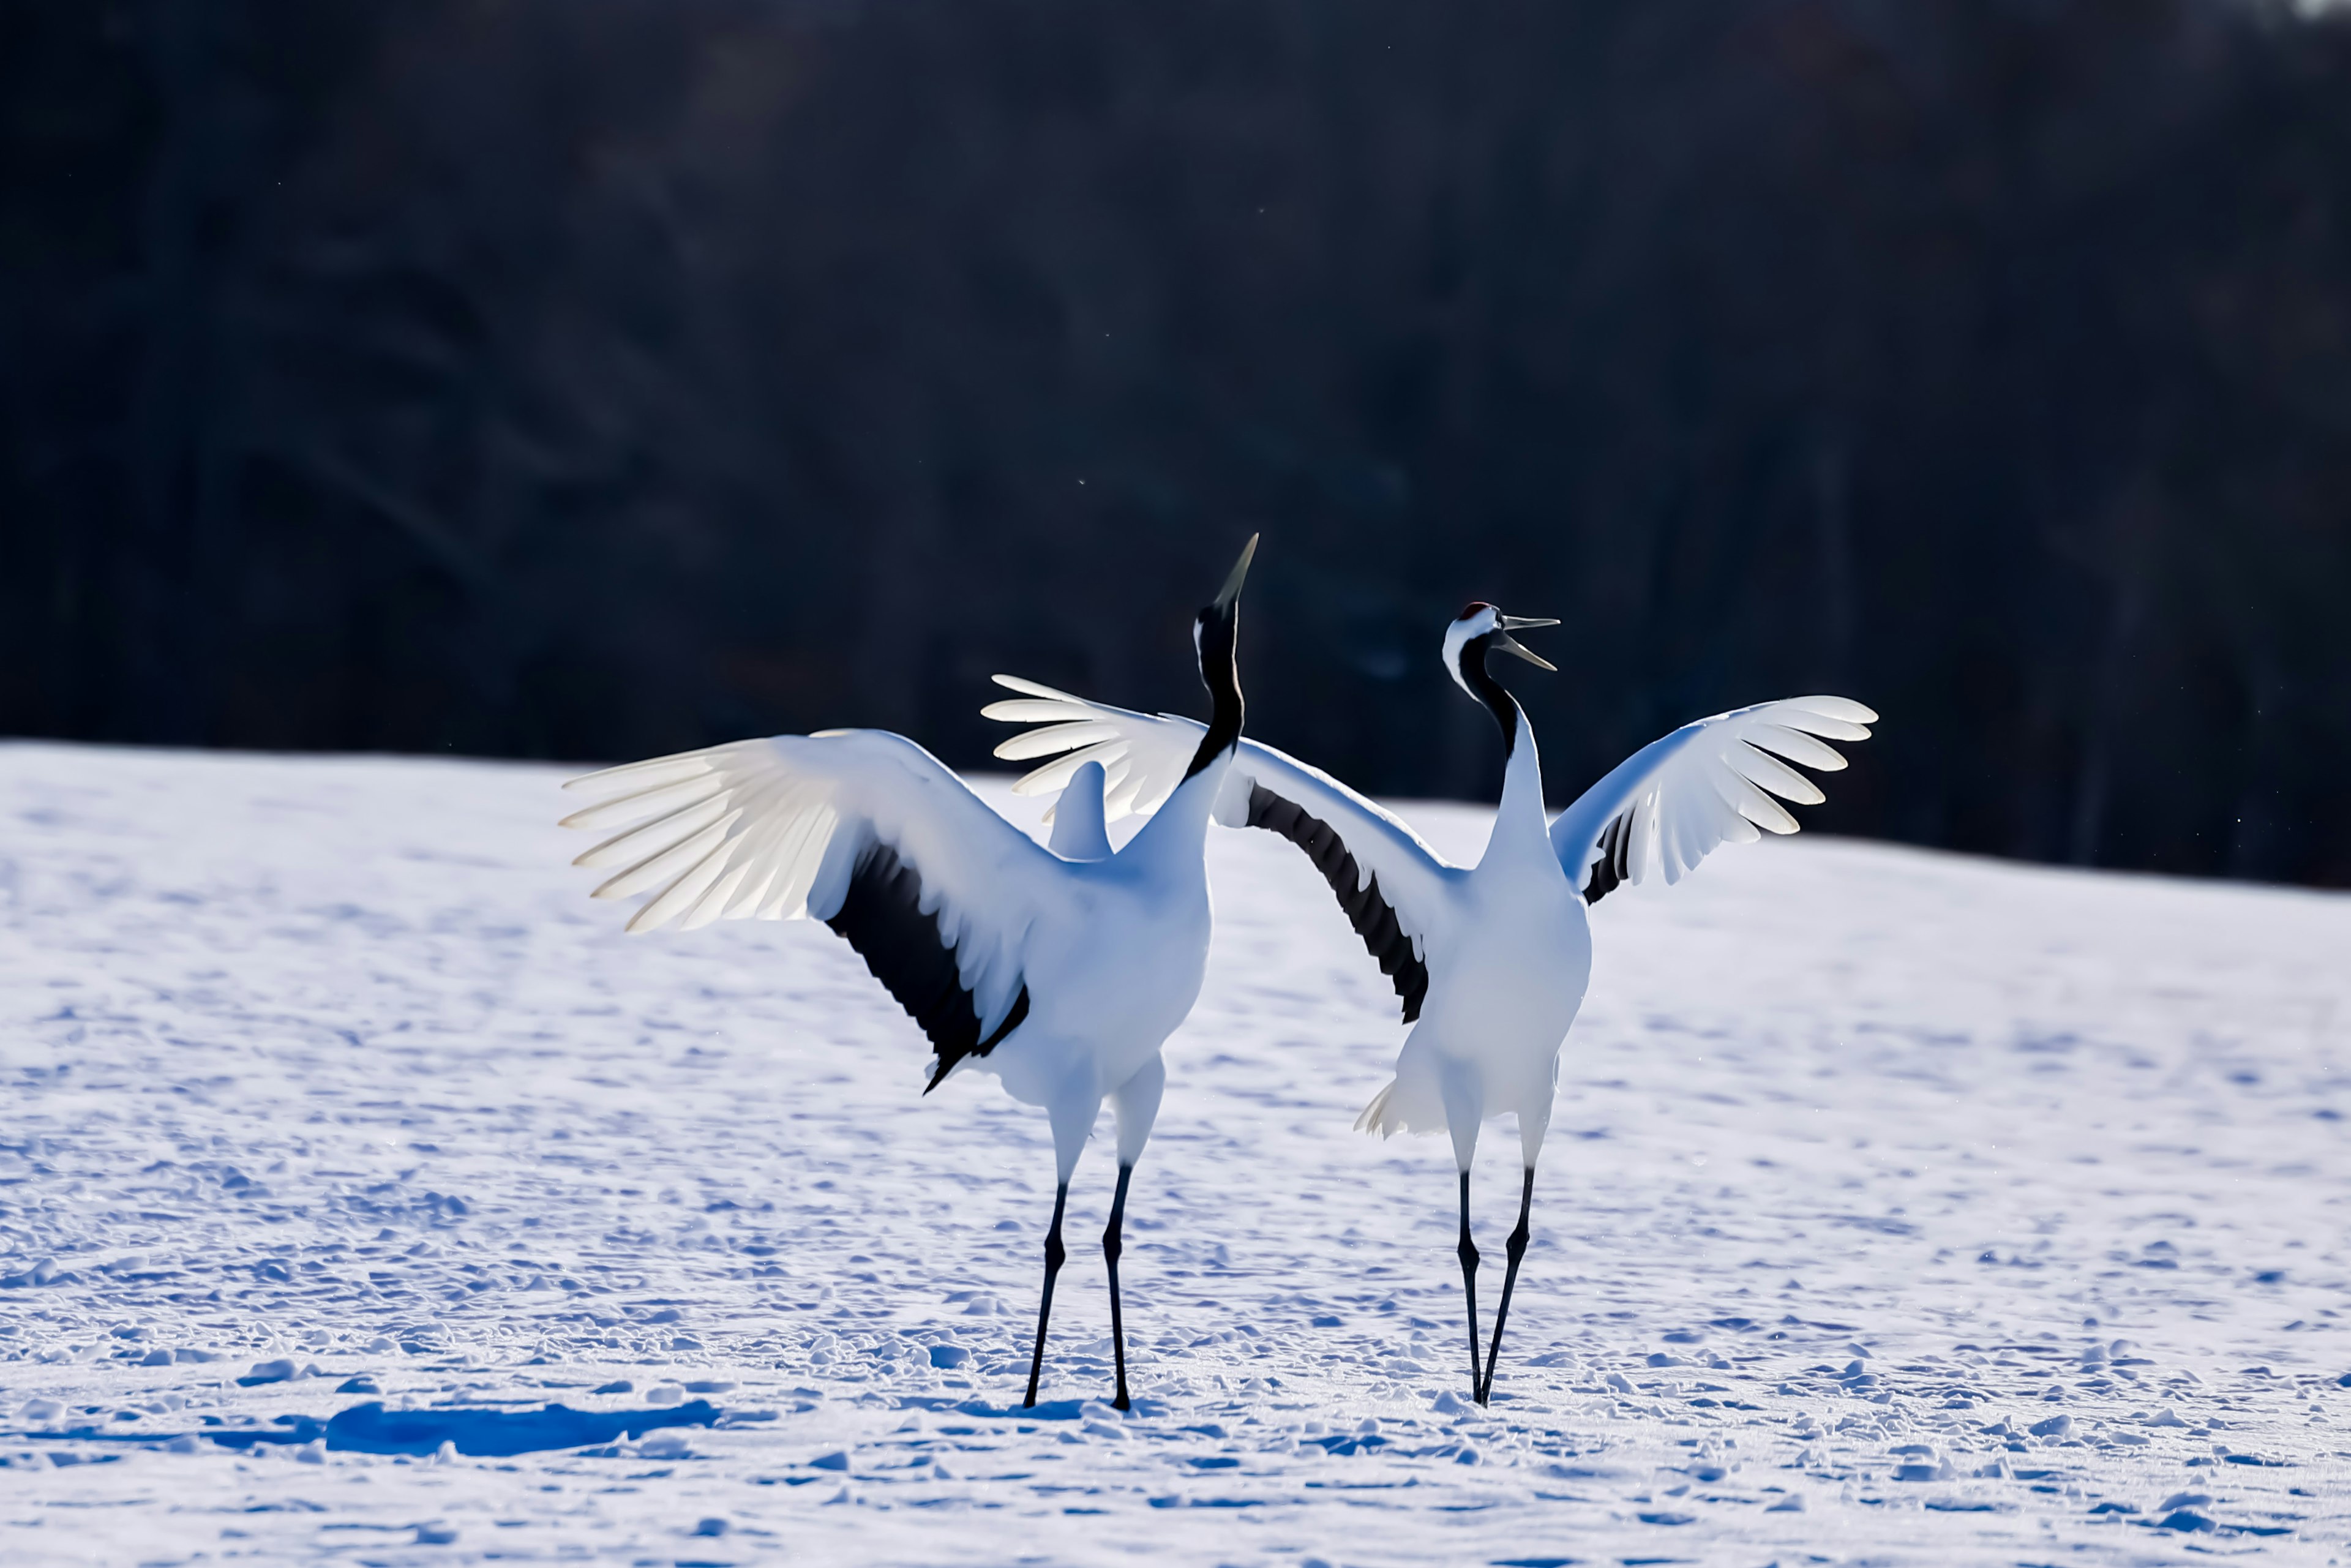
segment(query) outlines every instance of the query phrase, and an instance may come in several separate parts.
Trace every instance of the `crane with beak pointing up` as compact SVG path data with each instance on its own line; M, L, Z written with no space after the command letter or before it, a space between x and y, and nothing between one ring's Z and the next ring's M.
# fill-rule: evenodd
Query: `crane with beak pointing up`
M1105 834L1105 768L1071 768L1049 847L1034 842L914 741L880 730L838 730L746 740L603 770L566 786L597 799L565 825L614 831L575 862L615 871L593 896L652 895L628 924L632 933L744 918L820 920L847 940L928 1037L935 1052L929 1089L962 1070L993 1073L1014 1098L1046 1111L1056 1155L1056 1191L1026 1404L1036 1402L1057 1274L1065 1259L1061 1233L1071 1176L1105 1099L1116 1111L1118 1176L1104 1238L1116 1363L1116 1407L1130 1407L1118 1268L1129 1184L1160 1106L1165 1076L1160 1048L1190 1012L1201 988L1212 928L1204 842L1211 810L1234 764L1245 715L1235 655L1239 599L1257 541L1252 536L1217 595L1194 620L1195 650L1212 703L1147 824L1114 853Z

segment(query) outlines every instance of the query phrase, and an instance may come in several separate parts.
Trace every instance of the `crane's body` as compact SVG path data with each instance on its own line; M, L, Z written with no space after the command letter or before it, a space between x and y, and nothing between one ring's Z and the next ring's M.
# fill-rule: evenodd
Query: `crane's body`
M1489 654L1507 653L1550 670L1510 632L1556 622L1514 618L1479 601L1448 627L1444 653L1448 674L1496 719L1507 751L1504 786L1486 849L1474 867L1450 865L1393 814L1321 771L1255 741L1241 741L1214 801L1217 821L1280 832L1308 853L1397 993L1409 1029L1393 1078L1356 1122L1365 1132L1449 1133L1458 1170L1459 1234L1474 1397L1486 1402L1530 1226L1535 1167L1551 1122L1561 1051L1587 991L1593 953L1588 907L1617 886L1659 870L1671 883L1720 844L1798 829L1774 796L1811 803L1823 797L1789 761L1834 771L1845 764L1820 737L1863 740L1876 715L1846 698L1808 697L1760 705L1687 724L1627 758L1554 820L1546 821L1540 757L1527 716L1487 666ZM1061 787L1081 768L1102 766L1111 816L1171 803L1175 761L1185 754L1195 722L1110 707L1010 677L997 677L1026 698L990 705L988 716L1046 725L999 746L999 758L1057 757L1015 786L1036 793ZM1468 1180L1484 1122L1515 1113L1523 1167L1522 1199L1489 1350L1480 1358Z
M1359 1124L1367 1132L1449 1132L1466 1167L1482 1123L1491 1115L1514 1112L1528 1165L1544 1140L1555 1092L1560 1049L1583 1000L1593 952L1586 906L1547 844L1540 763L1523 715L1486 851L1476 865L1447 882L1450 907L1425 937L1423 961L1430 975L1426 1001L1399 1053L1395 1082L1366 1109Z
M1103 768L1075 767L1049 844L1036 844L916 743L886 731L842 730L743 741L605 770L568 785L608 798L564 820L579 828L621 828L574 863L622 867L594 896L653 895L628 924L633 933L676 922L687 930L720 918L819 919L847 939L933 1043L930 1091L958 1071L991 1072L1013 1098L1046 1110L1056 1153L1056 1194L1027 1401L1036 1403L1071 1176L1105 1100L1117 1114L1118 1181L1102 1247L1108 1265L1120 1409L1129 1406L1118 1266L1129 1181L1156 1118L1165 1079L1161 1046L1190 1012L1202 985L1212 926L1204 841L1214 804L1227 782L1245 716L1235 659L1238 596L1257 541L1252 538L1216 601L1196 618L1194 640L1214 706L1160 812L1114 853L1106 837Z
M1210 804L1230 761L1228 753L1181 786L1164 814L1144 826L1123 848L1097 859L1061 862L1059 892L1029 936L1027 981L1031 1000L1026 1019L972 1069L994 1074L1014 1100L1045 1109L1054 1128L1060 1180L1067 1182L1102 1102L1129 1089L1150 1092L1155 1112L1164 1042L1188 1017L1201 988L1214 919L1203 850ZM1149 1130L1150 1113L1136 1116L1120 1103L1121 1163L1132 1166Z

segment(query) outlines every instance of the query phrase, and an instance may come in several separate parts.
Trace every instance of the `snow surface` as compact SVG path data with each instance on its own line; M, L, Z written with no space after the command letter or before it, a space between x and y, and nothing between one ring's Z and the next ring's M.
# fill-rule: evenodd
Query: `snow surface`
M1528 1259L1491 1414L1468 1406L1447 1145L1351 1134L1401 1038L1391 996L1303 857L1267 834L1211 836L1221 923L1200 1008L1170 1044L1171 1088L1132 1197L1125 1266L1138 1410L1112 1413L1099 1229L1112 1183L1102 1140L1080 1168L1043 1409L1018 1412L1053 1168L1044 1120L976 1076L920 1096L924 1045L851 951L820 926L739 924L633 940L571 869L551 769L423 760L254 758L13 745L0 753L0 1562L1068 1563L2180 1562L2203 1553L2330 1563L2351 1553L2351 1340L2346 1340L2351 899L2053 872L1811 838L1722 852L1681 887L1623 890L1597 908L1595 988L1570 1044ZM1517 1179L1508 1126L1489 1129L1476 1188L1489 1315ZM1475 852L1479 812L1416 805L1406 814L1451 853Z

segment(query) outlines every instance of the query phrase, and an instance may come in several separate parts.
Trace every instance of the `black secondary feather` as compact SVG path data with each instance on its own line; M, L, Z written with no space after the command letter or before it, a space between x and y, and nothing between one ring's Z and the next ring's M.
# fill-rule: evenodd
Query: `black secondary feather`
M961 984L955 946L944 940L937 917L920 909L922 881L914 868L904 862L892 846L875 841L859 854L839 910L824 922L863 957L872 974L922 1029L935 1049L937 1066L925 1092L934 1088L967 1056L985 1057L1028 1017L1030 998L1024 983L1002 1022L984 1039L972 993Z
M1363 879L1358 863L1333 829L1290 801L1253 782L1248 808L1248 826L1278 832L1303 851L1330 884L1352 925L1402 999L1404 1022L1417 1020L1428 985L1428 973L1408 937L1401 930L1392 906L1381 896L1376 877Z
M1620 812L1604 827L1598 841L1601 853L1590 868L1588 882L1583 891L1587 904L1594 904L1625 882L1629 876L1632 811Z

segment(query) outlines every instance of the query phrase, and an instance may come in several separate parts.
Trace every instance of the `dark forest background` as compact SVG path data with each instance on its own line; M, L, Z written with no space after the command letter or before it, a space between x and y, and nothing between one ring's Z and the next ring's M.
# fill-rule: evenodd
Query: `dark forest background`
M1186 623L1250 528L1266 532L1244 619L1252 731L1382 793L1476 795L1497 784L1499 746L1436 661L1441 626L1468 597L1567 622L1540 640L1564 673L1523 677L1558 800L1672 724L1734 704L1825 689L1879 706L1886 721L1813 824L1967 850L2106 865L2351 884L2351 20L2225 0L0 0L0 731L151 743L624 758L753 733L853 723L903 728L959 765L987 759L986 674L1002 667L1132 706L1200 708Z

